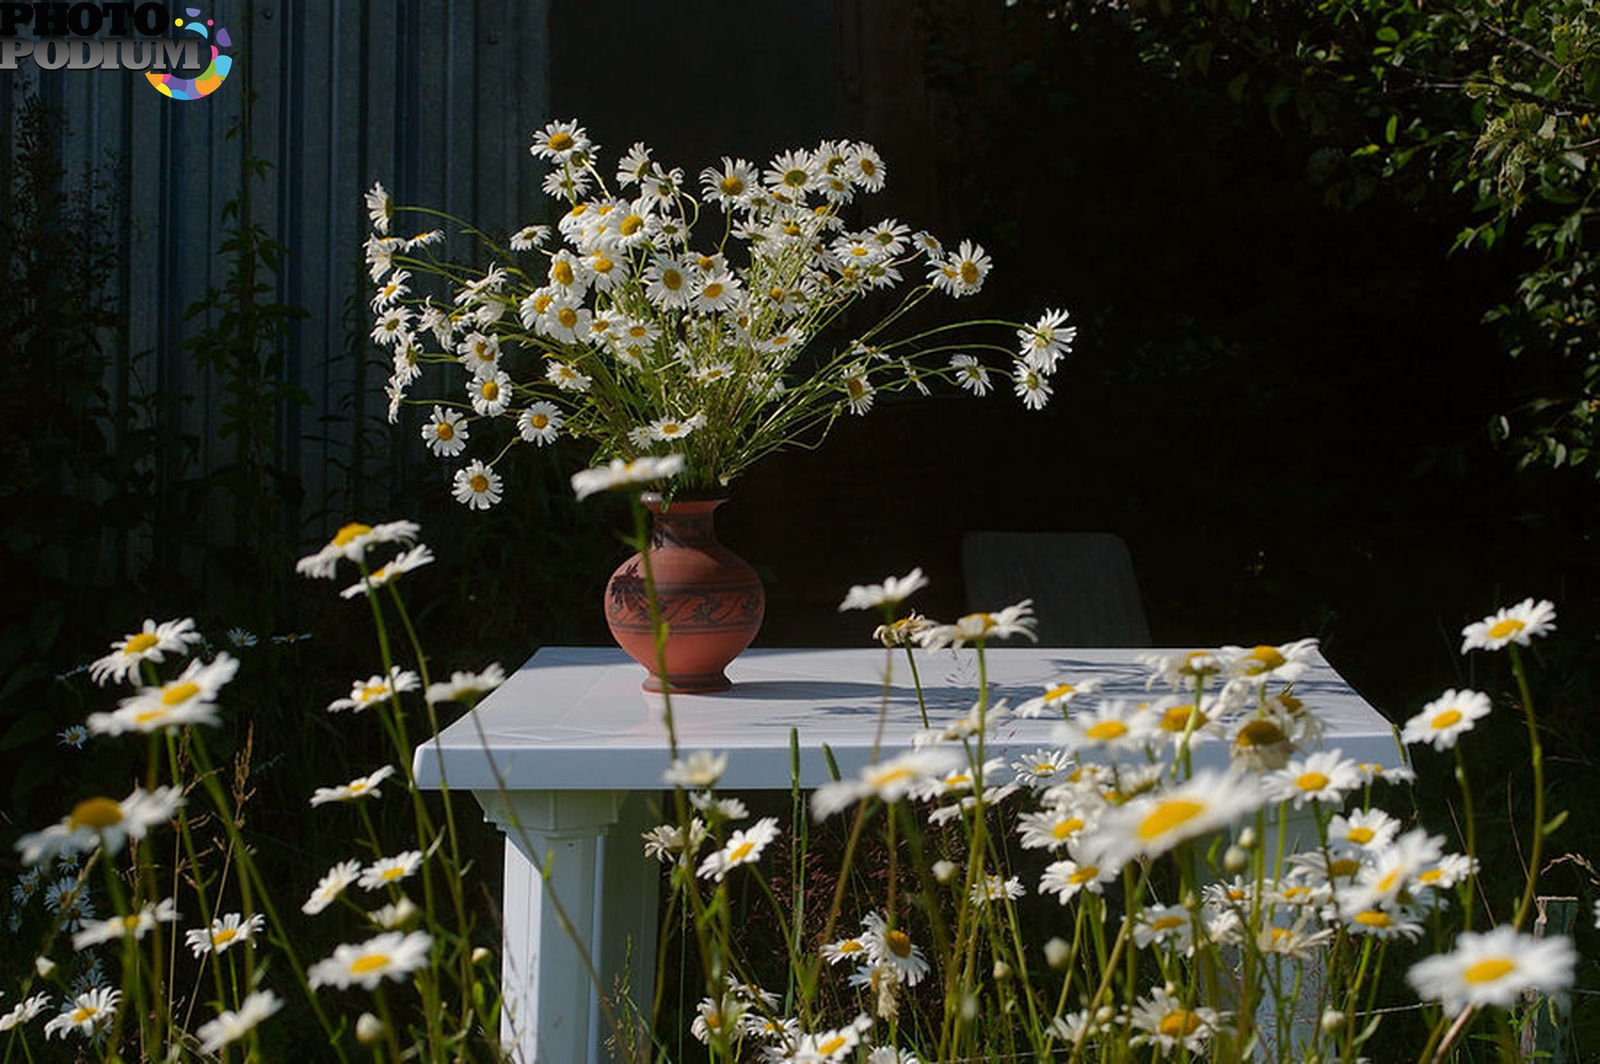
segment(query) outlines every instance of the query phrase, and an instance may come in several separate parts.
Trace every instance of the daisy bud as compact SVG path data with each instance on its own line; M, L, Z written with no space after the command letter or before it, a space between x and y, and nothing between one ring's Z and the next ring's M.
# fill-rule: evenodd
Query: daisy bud
M993 970L993 977L998 982L1002 982L1008 980L1012 974L1012 970L1010 966L1002 960L998 960L994 963Z
M1247 851L1255 848L1258 840L1254 829L1250 827L1245 827L1240 833L1238 841L1238 845Z
M932 865L932 871L937 881L942 884L948 884L957 870L956 865L948 860L941 860Z
M377 1043L385 1037L386 1030L382 1021L372 1013L364 1012L359 1017L356 1024L356 1035L360 1043L369 1045Z
M471 956L471 962L474 964L480 964L491 958L492 954L488 948L479 946L473 950Z
M968 993L963 996L960 1003L960 1012L962 1019L970 1022L977 1016L979 1003L976 995Z
M1238 873L1243 871L1248 865L1249 858L1245 848L1235 845L1228 847L1224 854L1223 863L1226 870L1231 873Z
M1058 970L1064 969L1071 959L1071 949L1068 943L1060 937L1053 937L1044 944L1044 951L1047 962L1051 968Z
M1345 1024L1347 1018L1344 1012L1330 1008L1323 1012L1320 1021L1321 1029L1327 1033L1333 1033Z
M44 956L38 956L34 962L34 967L38 975L42 978L49 978L55 971L57 967L56 963Z
M1104 1005L1097 1010L1095 1017L1096 1023L1101 1024L1108 1024L1114 1019L1116 1012L1112 1006Z

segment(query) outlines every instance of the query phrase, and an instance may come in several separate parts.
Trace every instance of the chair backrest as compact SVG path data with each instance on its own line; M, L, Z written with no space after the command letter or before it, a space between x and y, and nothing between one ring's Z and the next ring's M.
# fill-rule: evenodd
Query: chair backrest
M1033 600L1040 645L1083 647L1150 646L1150 634L1129 551L1121 537L1107 533L1007 532L975 531L963 535L962 551L967 600L971 609L997 609L1029 597Z

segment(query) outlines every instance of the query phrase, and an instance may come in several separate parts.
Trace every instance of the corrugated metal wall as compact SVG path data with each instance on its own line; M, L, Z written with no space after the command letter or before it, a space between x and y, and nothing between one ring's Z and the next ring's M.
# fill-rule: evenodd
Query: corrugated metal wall
M220 382L185 351L199 324L185 321L185 309L226 280L228 262L217 254L230 226L222 209L239 191L246 144L228 132L240 125L250 93L251 153L269 166L252 188L251 219L285 246L286 258L269 299L305 309L280 342L282 374L310 397L308 405L279 404L274 429L285 469L304 484L303 505L289 509L290 534L315 536L359 507L362 466L390 436L383 424L381 365L362 367L365 344L350 343L370 328L361 246L369 230L361 193L379 179L403 201L434 205L487 226L518 226L544 207L524 146L549 116L548 0L220 0L200 10L231 33L234 70L216 94L194 101L169 100L135 71L40 70L26 60L0 76L0 128L13 129L24 93L35 92L64 115L67 133L61 148L70 176L94 169L105 183L104 206L114 211L122 268L112 293L127 317L108 382L116 402L143 388L160 393L171 428L200 441L189 472L204 472L228 461L228 442L219 437Z

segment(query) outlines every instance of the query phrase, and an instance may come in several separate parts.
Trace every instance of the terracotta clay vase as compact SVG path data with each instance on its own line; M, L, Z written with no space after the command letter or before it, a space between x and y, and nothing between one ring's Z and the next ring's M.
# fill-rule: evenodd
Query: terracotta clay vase
M653 515L649 549L651 568L661 615L669 628L665 651L668 688L656 671L657 662L641 556L636 554L617 567L605 589L605 614L616 643L649 672L643 689L679 693L708 693L732 687L723 669L752 642L764 618L765 593L754 569L716 540L713 511L727 499L675 499L666 505L656 493L646 493L642 499Z

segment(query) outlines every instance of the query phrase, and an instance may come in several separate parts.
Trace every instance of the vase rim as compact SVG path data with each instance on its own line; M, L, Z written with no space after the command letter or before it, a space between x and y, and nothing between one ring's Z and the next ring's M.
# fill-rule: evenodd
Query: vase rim
M706 510L714 509L729 500L728 494L707 495L686 494L674 496L670 501L664 500L663 494L658 491L645 491L640 494L640 501L653 512L660 512L664 509L670 511L681 507Z

